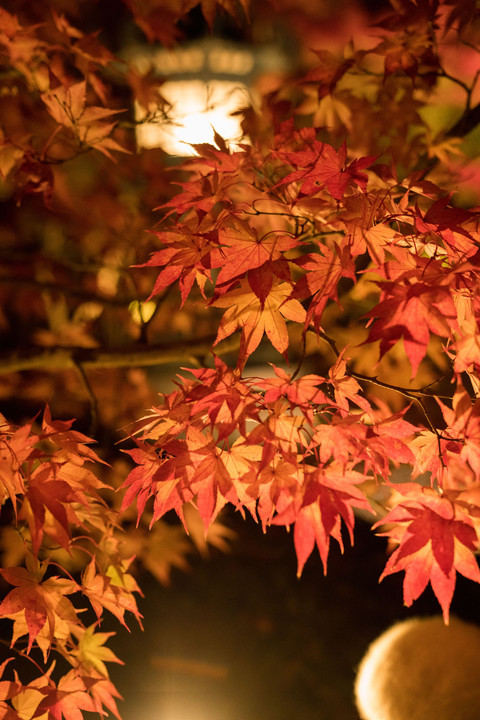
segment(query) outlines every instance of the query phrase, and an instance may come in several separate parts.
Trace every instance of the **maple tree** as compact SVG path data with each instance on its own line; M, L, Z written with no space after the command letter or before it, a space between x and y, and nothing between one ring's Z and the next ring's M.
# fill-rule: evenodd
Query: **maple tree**
M164 521L166 513L175 513L202 553L208 541L224 547L229 533L217 520L226 504L262 525L292 526L299 573L316 547L326 572L332 537L343 548L345 532L353 544L356 514L362 513L379 535L388 537L390 551L382 577L404 571L404 603L410 606L430 583L447 623L457 572L477 583L480 522L480 261L477 144L480 119L480 10L473 0L394 0L377 15L352 2L337 12L325 5L272 0L250 6L247 0L127 0L117 7L119 20L149 42L174 47L202 17L206 34L218 31L219 22L249 31L261 26L274 8L280 26L298 42L298 62L288 70L259 73L252 102L239 110L244 138L234 145L215 131L213 143L193 144L193 155L174 164L160 148L136 148L133 99L148 111L154 102L164 123L174 122L171 106L162 95L163 78L126 60L118 46L119 27L104 23L96 2L30 2L19 0L0 7L0 160L2 221L0 392L2 396L0 463L4 597L0 605L2 623L10 623L12 657L3 663L0 683L2 718L80 720L84 711L120 715L106 663L121 662L105 644L112 633L100 631L105 612L127 627L132 617L141 624L134 567L139 561L164 583L173 564L183 568L188 545L182 529ZM174 386L160 388L153 367L174 366ZM20 656L34 675L24 680L12 665Z

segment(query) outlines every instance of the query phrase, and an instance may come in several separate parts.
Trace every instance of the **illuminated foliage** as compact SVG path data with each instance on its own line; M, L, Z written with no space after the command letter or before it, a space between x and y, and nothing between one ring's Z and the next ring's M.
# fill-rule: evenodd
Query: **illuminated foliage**
M174 129L172 109L162 94L163 77L138 70L93 2L72 2L6 3L0 11L2 233L0 390L5 406L0 432L0 474L4 594L0 614L11 627L12 650L38 674L24 681L9 660L2 667L0 706L8 719L52 718L81 720L83 711L119 714L107 664L120 661L105 644L111 634L99 630L106 612L126 626L132 616L141 624L134 567L140 563L165 584L171 567L184 568L193 544L163 516L175 512L201 554L209 541L224 550L231 535L217 518L227 504L267 528L271 525L292 526L299 573L316 547L326 572L331 542L353 541L358 511L389 539L391 550L383 575L404 571L404 603L410 605L431 584L447 623L457 572L477 582L480 521L480 250L477 213L479 165L474 153L479 121L479 19L473 3L402 0L375 18L351 2L338 12L286 0L227 2L126 1L118 10L123 27L171 47L203 16L207 33L233 22L254 36L274 8L282 34L298 44L298 65L256 73L253 103L238 110L245 136L239 146L214 133L214 144L194 144L194 155L178 163L160 149L136 148L133 101L158 108L156 120ZM157 368L169 364L176 379L166 387Z

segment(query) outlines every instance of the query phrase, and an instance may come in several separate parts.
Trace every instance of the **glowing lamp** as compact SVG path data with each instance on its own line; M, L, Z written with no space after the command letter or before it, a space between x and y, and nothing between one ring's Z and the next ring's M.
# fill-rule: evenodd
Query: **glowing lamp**
M189 144L213 143L214 130L233 146L242 139L241 120L234 113L254 100L251 88L256 75L273 67L280 70L288 66L285 58L277 48L271 46L256 48L214 38L207 38L181 47L172 49L144 47L136 48L129 53L130 59L140 73L147 73L152 67L156 75L165 79L161 87L161 93L167 105L160 113L156 105L146 108L135 102L136 136L138 146L142 148L160 147L171 155L184 156L197 154Z
M413 619L395 624L373 642L360 664L355 685L355 697L361 720L477 720L480 716L480 687L479 678L480 656L480 627L454 618L447 627L440 616L421 619Z

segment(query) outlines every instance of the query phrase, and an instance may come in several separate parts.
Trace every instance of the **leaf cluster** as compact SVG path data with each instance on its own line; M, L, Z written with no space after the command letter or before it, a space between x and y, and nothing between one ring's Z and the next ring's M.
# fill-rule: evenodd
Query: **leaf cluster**
M404 571L404 603L410 606L431 584L447 623L458 572L477 583L480 521L480 241L478 224L479 18L475 3L432 0L400 0L381 16L369 17L359 5L326 19L310 0L214 1L125 0L118 13L130 33L142 31L146 39L172 48L199 16L213 34L235 23L256 38L274 9L282 36L297 44L299 61L288 70L261 71L252 80L257 96L239 112L244 138L235 145L214 130L214 142L192 145L189 159L174 163L159 149L137 149L132 104L156 108L154 120L171 126L173 109L161 93L165 78L115 55L115 40L91 3L21 3L0 8L0 165L2 213L0 394L6 403L0 429L0 494L5 592L0 615L11 627L11 652L34 670L35 678L25 682L10 658L1 666L0 707L9 720L82 720L83 711L119 715L106 663L120 661L106 645L111 633L99 630L106 612L125 625L129 612L141 623L132 556L165 584L172 566L184 568L190 546L178 527L163 517L175 513L202 554L207 540L223 549L232 535L217 522L227 504L266 530L273 524L292 528L299 574L316 548L326 573L332 537L343 551L345 537L354 542L355 523L366 521L390 543L383 577ZM184 367L167 388L157 369L167 364ZM101 451L94 453L88 433L99 438ZM83 433L63 418L76 415ZM123 456L114 449L121 427Z

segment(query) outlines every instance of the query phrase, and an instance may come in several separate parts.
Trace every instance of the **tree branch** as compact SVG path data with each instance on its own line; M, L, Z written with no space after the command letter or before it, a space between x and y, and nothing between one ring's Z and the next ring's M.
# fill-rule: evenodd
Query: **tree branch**
M191 361L210 354L215 338L211 336L193 340L146 346L139 345L112 349L67 347L26 348L0 354L0 374L5 374L33 370L55 371L69 369L78 369L79 365L86 370L90 368L111 368L149 366ZM223 342L214 352L220 355L238 350L239 340L234 338Z
M447 137L464 137L480 123L480 103L475 106L475 107L467 109L462 115L454 126L449 129L446 134Z

